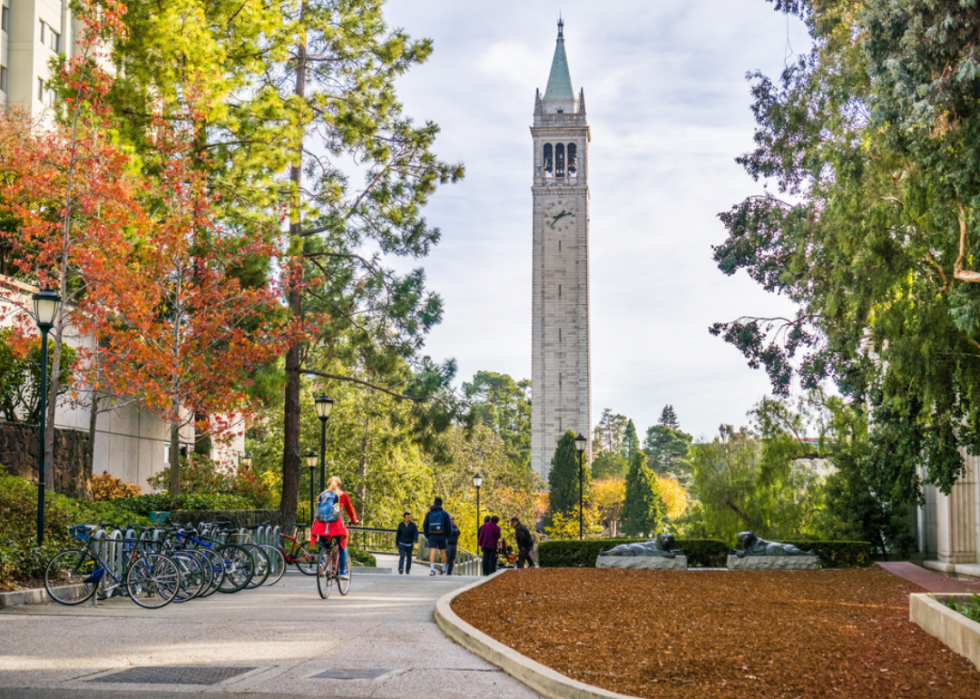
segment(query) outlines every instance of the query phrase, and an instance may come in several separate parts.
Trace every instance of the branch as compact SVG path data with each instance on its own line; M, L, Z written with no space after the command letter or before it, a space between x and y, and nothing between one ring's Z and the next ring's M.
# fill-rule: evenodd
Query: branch
M315 376L354 383L388 394L400 400L409 400L418 403L426 402L426 398L415 397L402 394L357 378L330 374L310 369L305 369L300 371L302 374Z

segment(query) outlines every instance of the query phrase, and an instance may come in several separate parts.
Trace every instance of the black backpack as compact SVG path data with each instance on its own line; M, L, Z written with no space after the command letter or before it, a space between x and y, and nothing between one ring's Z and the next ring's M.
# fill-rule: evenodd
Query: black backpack
M434 534L436 535L443 534L445 531L444 521L446 516L443 510L437 511L430 511L429 518L429 525L428 529L430 535Z

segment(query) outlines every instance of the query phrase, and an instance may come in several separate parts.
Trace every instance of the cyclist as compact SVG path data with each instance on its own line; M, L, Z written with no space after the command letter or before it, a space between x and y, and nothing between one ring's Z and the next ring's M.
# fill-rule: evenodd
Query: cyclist
M326 489L318 498L317 515L311 530L311 544L319 543L321 547L325 547L330 539L339 540L340 552L339 559L340 573L339 578L345 580L349 578L349 573L347 567L347 544L348 534L343 515L345 511L352 525L356 525L358 521L356 514L348 494L341 489L341 478L334 476L329 479ZM320 505L328 500L335 500L339 508L336 519L321 521Z

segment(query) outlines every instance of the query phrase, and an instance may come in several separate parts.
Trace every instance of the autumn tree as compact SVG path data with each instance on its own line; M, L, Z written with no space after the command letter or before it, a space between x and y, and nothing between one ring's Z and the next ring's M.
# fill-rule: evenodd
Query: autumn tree
M618 532L618 525L625 497L625 480L613 478L594 480L591 493L591 500L599 509L606 522L612 537L616 537Z

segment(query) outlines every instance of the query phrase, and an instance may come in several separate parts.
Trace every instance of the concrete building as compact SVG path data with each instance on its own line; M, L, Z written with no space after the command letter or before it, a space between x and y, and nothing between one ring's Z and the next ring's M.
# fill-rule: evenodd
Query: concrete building
M19 106L28 112L33 119L40 119L53 102L54 94L49 85L51 59L60 54L70 59L82 27L73 17L69 0L3 0L0 35L0 104Z
M548 82L543 96L537 91L531 132L534 149L533 163L532 392L532 426L531 467L547 479L557 440L568 430L585 435L591 452L591 390L590 373L588 151L590 132L586 117L584 90L574 94L564 45L563 22L559 20L557 42Z
M959 479L948 496L944 495L934 486L924 486L925 503L918 511L918 535L920 551L924 558L925 567L953 574L980 577L980 458L963 453L966 469L964 475Z

